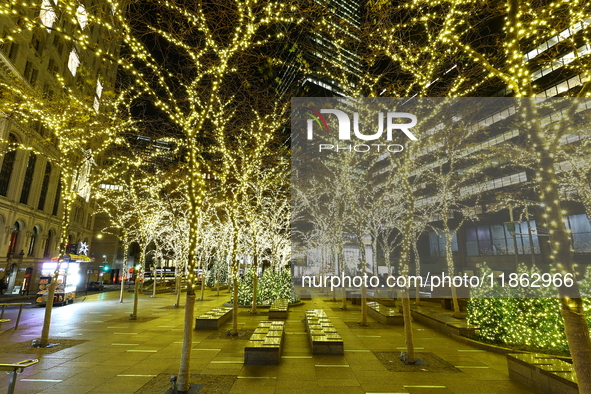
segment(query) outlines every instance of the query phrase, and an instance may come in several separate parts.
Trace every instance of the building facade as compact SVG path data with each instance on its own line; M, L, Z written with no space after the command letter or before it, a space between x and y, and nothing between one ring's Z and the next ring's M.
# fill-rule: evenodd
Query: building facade
M101 109L101 97L104 89L113 89L117 63L104 61L94 54L98 50L115 55L118 50L117 44L105 35L105 29L91 22L88 16L95 12L105 13L105 4L99 4L95 1L79 2L71 19L72 11L65 8L67 4L52 0L45 0L35 6L10 1L1 6L0 23L0 79L3 83L19 85L29 93L50 101L57 92L69 88L91 105L98 113ZM53 160L57 157L56 140L51 131L39 122L23 122L9 112L1 113L0 124L1 148L0 155L0 267L0 280L4 279L7 286L5 293L36 292L41 263L57 255L59 248L59 237L62 224L63 210L60 194L61 190L60 170ZM67 252L79 253L92 244L93 210L88 182L93 162L89 160L77 172L77 197L72 210L72 219L69 231ZM90 44L83 47L71 38L86 35Z

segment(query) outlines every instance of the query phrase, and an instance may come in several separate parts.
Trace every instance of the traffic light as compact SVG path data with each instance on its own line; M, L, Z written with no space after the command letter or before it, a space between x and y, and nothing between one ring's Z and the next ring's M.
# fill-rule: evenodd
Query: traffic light
M104 266L103 267L103 271L108 272L110 269L111 268L107 265L106 265Z

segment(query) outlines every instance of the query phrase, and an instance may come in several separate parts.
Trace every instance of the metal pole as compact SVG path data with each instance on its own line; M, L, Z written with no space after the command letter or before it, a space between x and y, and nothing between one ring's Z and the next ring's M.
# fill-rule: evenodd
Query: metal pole
M529 217L528 208L527 204L525 207L525 211L527 223L529 240L530 244L530 250L532 262L534 266L536 262L535 259L535 255L533 239L530 222Z
M157 278L156 273L156 267L155 262L153 266L152 264L152 269L153 287L153 293L151 296L151 298L155 298L156 288L156 282Z
M518 251L516 237L516 231L515 227L514 227L514 231L512 232L512 236L514 244L515 265L515 269L517 270L518 262ZM509 206L510 222L512 222L514 226L515 226L513 214L513 209L511 203Z
M10 372L9 371L10 379L10 380L7 394L13 394L14 392L15 387L17 378L17 370L15 369Z
M17 330L19 323L22 312L23 306L23 304L21 304L19 310L19 311L16 322L15 327L14 329Z

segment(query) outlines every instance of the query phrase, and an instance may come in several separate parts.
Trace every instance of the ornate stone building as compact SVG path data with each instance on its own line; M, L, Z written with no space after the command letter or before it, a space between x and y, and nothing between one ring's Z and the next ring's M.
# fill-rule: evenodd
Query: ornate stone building
M79 2L74 12L76 19L71 18L72 10L65 10L66 4L55 0L44 0L33 6L24 4L2 5L2 12L11 9L13 13L0 12L0 80L8 84L19 83L30 92L50 99L64 85L74 90L80 98L88 101L99 112L103 90L113 88L116 74L116 62L105 62L94 55L97 50L115 55L118 50L117 44L106 36L103 28L91 22L91 13L99 11L106 16L109 8L101 1L92 0ZM0 230L0 280L4 277L8 286L5 293L16 293L30 289L31 293L35 292L41 263L54 257L58 251L63 209L60 199L60 171L51 161L58 153L52 133L39 123L23 122L8 113L2 113L0 119ZM72 224L69 230L69 253L80 253L79 244L92 244L93 212L88 180L93 162L89 160L77 173L78 196L72 210ZM89 37L90 45L83 48L71 39L83 33ZM19 149L11 150L9 146L11 142L18 144Z

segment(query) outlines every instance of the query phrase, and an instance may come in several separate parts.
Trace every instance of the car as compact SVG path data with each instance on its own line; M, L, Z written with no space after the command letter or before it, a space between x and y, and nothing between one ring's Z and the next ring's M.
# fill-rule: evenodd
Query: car
M92 281L87 284L87 291L102 291L104 290L104 286L102 281Z

